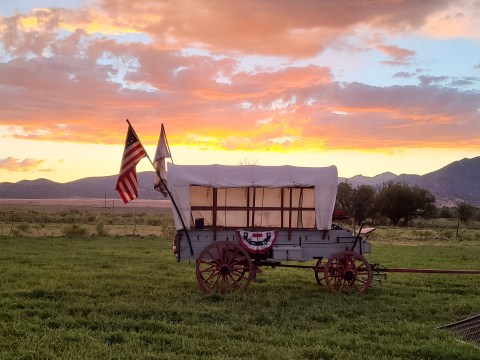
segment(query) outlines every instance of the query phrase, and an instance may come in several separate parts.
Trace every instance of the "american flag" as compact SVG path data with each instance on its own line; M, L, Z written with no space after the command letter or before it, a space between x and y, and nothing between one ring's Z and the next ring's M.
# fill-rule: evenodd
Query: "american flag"
M138 197L138 184L136 170L136 166L141 159L147 156L147 154L130 124L129 125L121 166L119 175L115 189L118 191L124 203L126 203Z

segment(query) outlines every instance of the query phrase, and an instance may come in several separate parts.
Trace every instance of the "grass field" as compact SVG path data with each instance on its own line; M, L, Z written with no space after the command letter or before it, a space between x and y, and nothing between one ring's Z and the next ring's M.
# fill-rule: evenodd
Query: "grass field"
M62 216L58 211L36 214L15 210L15 216L39 215L40 221L28 222L31 227L18 227L20 220L12 222L3 211L0 226L0 359L349 359L480 359L480 349L437 327L480 313L480 275L393 274L361 296L338 296L317 285L312 270L283 268L265 269L244 294L221 297L201 293L196 282L194 262L176 262L171 251L172 225L167 213L159 216L154 211L132 216L96 214L94 219L79 221L80 213L73 221L57 222ZM400 229L378 229L372 240L374 249L367 259L388 267L480 268L480 230L464 230L458 242L447 238L449 229ZM62 230L74 225L89 230L81 235ZM42 225L53 224L49 236L37 234ZM125 235L112 230L125 225ZM104 225L102 234L97 230L100 223ZM159 223L147 223L156 217ZM108 224L109 219L120 224Z

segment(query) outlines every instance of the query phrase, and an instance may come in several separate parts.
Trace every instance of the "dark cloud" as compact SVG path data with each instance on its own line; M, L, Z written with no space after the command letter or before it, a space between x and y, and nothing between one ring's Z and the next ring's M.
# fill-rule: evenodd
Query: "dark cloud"
M408 72L398 72L393 75L394 78L411 78L416 76L416 73Z
M418 77L421 86L428 86L434 84L442 83L446 82L449 78L448 76L420 76Z

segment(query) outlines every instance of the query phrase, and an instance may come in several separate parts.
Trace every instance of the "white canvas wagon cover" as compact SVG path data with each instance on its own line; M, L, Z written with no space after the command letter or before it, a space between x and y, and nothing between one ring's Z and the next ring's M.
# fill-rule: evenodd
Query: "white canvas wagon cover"
M313 188L314 199L308 200L315 209L313 223L318 230L330 229L337 190L338 175L336 166L311 168L307 167L283 166L268 166L246 165L233 166L223 165L184 165L168 164L168 187L187 228L192 228L194 221L192 214L191 203L201 203L206 196L206 192L192 191L198 186L210 189L263 188L268 191L263 191L264 196L273 196L273 192L267 189L282 188ZM173 209L176 230L181 230L183 226L177 212ZM269 226L281 227L280 222L274 223L270 222ZM269 199L262 198L262 203L268 203Z

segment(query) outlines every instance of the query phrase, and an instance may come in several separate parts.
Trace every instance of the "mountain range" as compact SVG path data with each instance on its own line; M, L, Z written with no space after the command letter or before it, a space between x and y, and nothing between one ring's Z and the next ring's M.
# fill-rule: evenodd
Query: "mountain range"
M480 156L470 159L466 158L452 163L436 171L422 175L404 174L398 175L388 172L371 177L360 175L349 178L339 178L339 181L347 181L355 187L362 184L376 186L390 180L404 182L413 186L417 186L427 189L436 196L438 205L454 206L461 200L480 207ZM47 199L70 198L98 198L119 199L119 194L114 190L118 175L100 177L91 177L65 183L58 183L45 179L25 180L14 183L4 182L0 183L0 198L17 199ZM162 195L153 189L155 173L151 172L138 172L139 194L139 199L163 199Z

